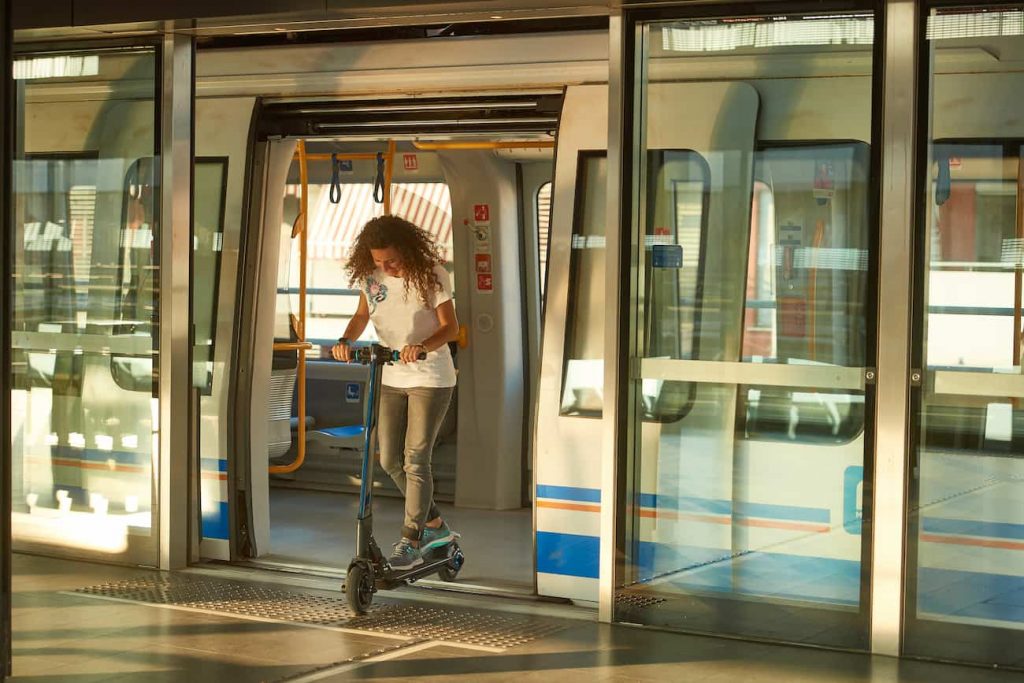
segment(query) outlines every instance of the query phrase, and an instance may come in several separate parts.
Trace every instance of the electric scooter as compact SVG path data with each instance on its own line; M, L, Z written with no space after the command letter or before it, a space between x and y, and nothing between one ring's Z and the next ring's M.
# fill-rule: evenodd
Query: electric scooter
M377 590L390 590L413 582L425 576L436 574L444 581L454 581L464 563L464 555L456 540L442 547L431 549L424 554L422 564L409 569L397 570L392 568L373 537L372 501L374 474L374 457L377 441L377 420L380 403L380 391L384 366L399 361L400 353L377 343L370 346L354 349L354 361L371 367L367 395L368 407L365 418L359 505L356 532L356 555L350 563L344 588L349 606L356 614L365 615ZM420 354L420 360L425 359L427 354Z

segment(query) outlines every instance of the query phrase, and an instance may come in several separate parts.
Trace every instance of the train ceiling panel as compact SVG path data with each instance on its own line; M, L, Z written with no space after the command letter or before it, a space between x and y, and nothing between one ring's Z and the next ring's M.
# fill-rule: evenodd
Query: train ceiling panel
M531 138L553 136L557 128L562 98L560 92L450 98L443 97L355 100L276 102L263 106L257 134L262 139L277 137L333 138L446 138L472 136Z

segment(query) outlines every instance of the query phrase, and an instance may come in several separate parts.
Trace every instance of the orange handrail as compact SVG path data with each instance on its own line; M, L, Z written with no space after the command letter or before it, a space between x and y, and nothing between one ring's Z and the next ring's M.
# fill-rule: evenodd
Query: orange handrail
M287 351L310 350L313 348L312 343L303 341L304 342L275 342L273 345L273 351Z
M305 340L306 322L306 279L308 227L308 170L305 142L301 139L297 144L297 155L299 164L301 189L300 206L301 228L298 219L293 227L292 235L299 234L299 310L297 335L298 339L294 342L274 343L274 350L295 350L298 354L297 381L298 414L297 454L295 460L287 465L270 465L268 471L273 474L286 474L298 470L304 462L306 447L305 439L306 433L306 351L313 347Z

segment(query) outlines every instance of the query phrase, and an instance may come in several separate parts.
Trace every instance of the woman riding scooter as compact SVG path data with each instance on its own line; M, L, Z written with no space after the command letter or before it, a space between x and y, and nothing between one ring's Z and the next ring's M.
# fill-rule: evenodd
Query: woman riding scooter
M450 543L457 537L444 522L433 500L432 451L456 385L456 374L448 343L457 339L458 329L450 279L438 248L425 231L396 216L382 216L368 221L357 238L347 266L351 285L357 285L361 291L357 310L331 353L336 360L350 362L353 357L352 341L358 339L371 320L382 343L400 351L401 363L384 367L378 423L378 441L382 465L405 496L405 516L400 538L388 562L396 570L410 569L423 563L423 553Z

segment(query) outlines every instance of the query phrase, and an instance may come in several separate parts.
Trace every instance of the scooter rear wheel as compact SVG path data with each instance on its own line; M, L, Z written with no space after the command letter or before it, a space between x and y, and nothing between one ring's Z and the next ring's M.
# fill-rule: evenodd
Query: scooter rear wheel
M448 563L440 567L438 571L438 575L441 580L447 582L453 582L457 577L464 563L464 556L461 550L457 545L452 545L449 550L449 554Z
M374 590L373 577L366 567L360 564L354 564L348 571L346 582L346 595L348 604L351 610L358 615L366 614L372 602Z

